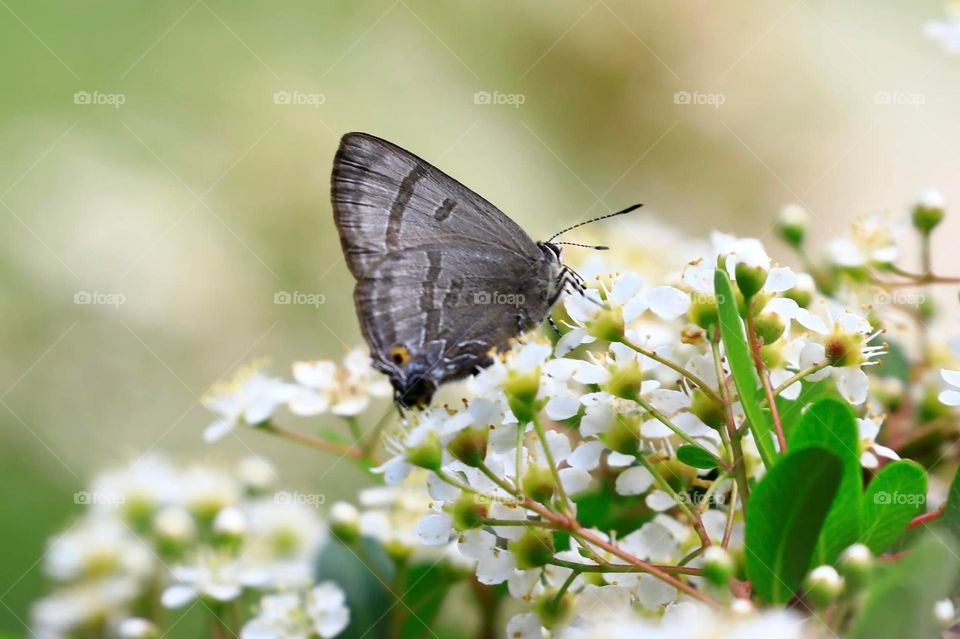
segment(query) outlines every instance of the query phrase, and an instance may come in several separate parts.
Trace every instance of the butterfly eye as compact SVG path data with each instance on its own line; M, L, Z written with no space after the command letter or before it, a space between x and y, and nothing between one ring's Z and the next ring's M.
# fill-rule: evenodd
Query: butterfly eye
M411 357L409 349L403 345L395 345L390 348L388 354L392 361L399 366L404 366L410 361Z

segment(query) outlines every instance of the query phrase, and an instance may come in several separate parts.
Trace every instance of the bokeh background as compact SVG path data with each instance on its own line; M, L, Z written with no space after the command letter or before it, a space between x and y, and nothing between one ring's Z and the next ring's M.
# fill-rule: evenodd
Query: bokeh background
M814 238L823 241L844 231L851 217L880 209L901 216L920 189L933 186L960 202L960 62L921 35L924 22L943 18L941 3L792 0L705 2L590 0L442 3L417 0L241 2L224 0L118 1L0 0L0 423L0 629L23 634L28 602L42 590L39 569L45 538L77 512L74 496L94 471L152 450L227 463L253 451L280 462L284 483L321 486L329 498L349 497L365 479L350 465L246 431L211 449L199 437L210 416L197 400L209 386L252 358L270 357L275 373L287 374L293 359L340 355L360 340L351 300L352 281L342 261L329 207L329 172L339 136L354 129L380 134L430 160L494 202L538 238L579 220L642 200L642 215L704 236L712 227L766 238L777 252L770 225L784 203L802 203L814 216ZM956 265L956 219L938 237L938 264ZM324 305L274 303L282 292L323 295Z

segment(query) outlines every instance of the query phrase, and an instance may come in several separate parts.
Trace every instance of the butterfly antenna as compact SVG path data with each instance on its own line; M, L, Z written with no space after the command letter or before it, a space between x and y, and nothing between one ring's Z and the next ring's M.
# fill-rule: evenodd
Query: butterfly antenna
M568 242L565 241L561 242L555 242L554 245L564 245L575 246L583 248L587 248L597 250L609 250L609 247L604 245L590 245L573 242Z
M643 206L643 203L638 203L619 211L601 216L581 222L566 228L555 234L545 241L550 242L557 237L569 231L588 224L629 213Z

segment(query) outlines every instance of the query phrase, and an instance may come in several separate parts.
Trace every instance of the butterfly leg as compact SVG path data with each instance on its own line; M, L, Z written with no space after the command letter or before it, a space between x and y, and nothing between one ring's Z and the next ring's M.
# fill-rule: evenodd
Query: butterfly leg
M552 313L548 313L546 318L549 324L557 335L560 336L562 335L561 331L558 328L552 315Z

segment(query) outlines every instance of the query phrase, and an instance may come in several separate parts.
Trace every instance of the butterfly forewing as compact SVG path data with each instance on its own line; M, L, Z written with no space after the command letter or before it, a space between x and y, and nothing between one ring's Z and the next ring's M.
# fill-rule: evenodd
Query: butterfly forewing
M332 192L335 219L340 235L343 251L351 271L358 279L373 265L392 251L435 243L454 242L465 238L509 249L533 259L540 256L536 245L520 227L486 200L417 156L387 141L362 133L349 133L344 136L334 161Z

